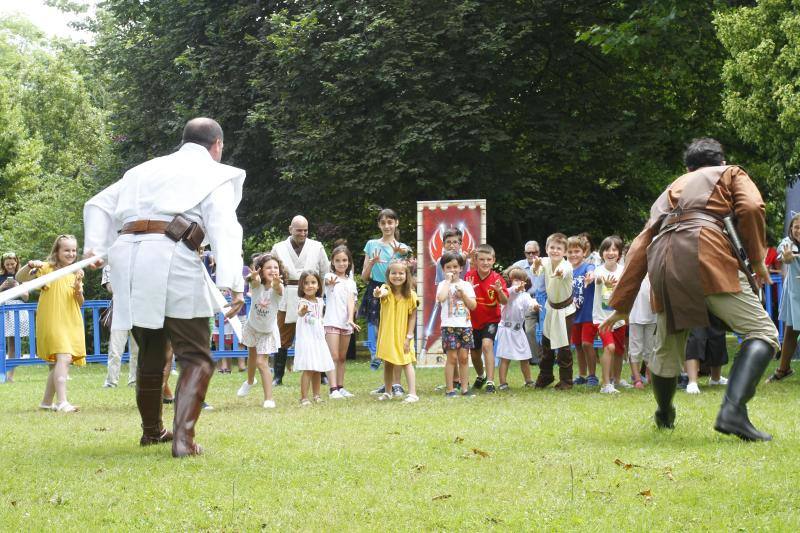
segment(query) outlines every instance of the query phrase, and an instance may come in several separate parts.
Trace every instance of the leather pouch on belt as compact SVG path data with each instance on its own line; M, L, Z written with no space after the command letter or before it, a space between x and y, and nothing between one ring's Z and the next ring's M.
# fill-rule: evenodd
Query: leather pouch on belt
M174 241L178 242L178 241L182 240L192 224L187 218L179 214L174 217L167 226L164 231L165 235Z

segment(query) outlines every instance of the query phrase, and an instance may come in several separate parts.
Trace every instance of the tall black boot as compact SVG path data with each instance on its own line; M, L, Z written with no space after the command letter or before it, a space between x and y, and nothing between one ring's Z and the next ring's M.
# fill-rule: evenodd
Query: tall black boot
M274 374L273 385L277 386L282 385L282 380L285 373L285 369L287 360L288 353L288 349L284 348L280 348L274 358Z
M742 343L739 354L735 358L729 375L729 379L726 391L714 428L718 432L735 435L744 441L768 441L772 439L771 435L757 430L749 420L746 404L754 396L757 384L762 377L775 352L774 348L764 340L758 339L749 339Z
M676 415L676 411L672 401L675 393L678 381L678 376L670 377L661 377L651 372L651 378L653 391L658 407L655 412L654 419L657 427L661 429L673 429Z

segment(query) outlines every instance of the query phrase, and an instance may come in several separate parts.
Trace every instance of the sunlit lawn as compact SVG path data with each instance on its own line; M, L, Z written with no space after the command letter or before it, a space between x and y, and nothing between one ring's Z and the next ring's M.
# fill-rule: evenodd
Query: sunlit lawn
M800 447L800 378L760 388L750 408L755 425L775 435L772 443L746 444L711 430L723 389L701 386L702 395L677 394L678 422L674 432L656 432L650 419L654 406L650 391L626 391L612 398L584 388L566 392L524 390L517 370L510 373L512 392L448 400L433 389L444 377L441 369L418 369L421 401L417 404L379 403L367 393L379 383L379 376L361 362L349 364L346 385L358 397L302 408L298 404L298 375L293 373L276 394L277 410L264 411L258 386L244 400L235 396L243 375L215 375L208 398L216 410L202 413L197 440L207 449L204 457L172 460L169 446L141 448L133 388L101 389L105 366L73 369L69 398L83 409L78 415L38 412L46 371L44 367L18 369L15 384L0 385L0 531L120 530L465 530L579 529L590 530L800 530L797 502ZM164 418L171 424L172 408L167 407Z

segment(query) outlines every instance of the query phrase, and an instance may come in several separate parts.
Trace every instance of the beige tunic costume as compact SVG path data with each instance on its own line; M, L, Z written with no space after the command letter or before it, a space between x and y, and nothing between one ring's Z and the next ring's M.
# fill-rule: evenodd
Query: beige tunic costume
M550 340L550 346L553 350L570 345L569 330L568 332L566 317L575 313L576 309L573 302L562 308L554 309L552 304L558 304L566 301L572 297L572 287L573 279L572 268L568 261L563 258L555 269L563 273L561 277L554 275L554 271L550 258L543 258L540 268L536 270L536 275L544 274L547 297L545 317L543 331L543 335Z
M299 255L295 252L289 237L285 240L277 243L272 247L272 253L278 256L286 269L289 285L285 287L283 298L278 310L285 312L285 323L296 323L297 319L298 297L298 291L297 282L303 271L308 270L316 272L322 277L329 272L330 266L326 253L321 243L312 239L306 239Z

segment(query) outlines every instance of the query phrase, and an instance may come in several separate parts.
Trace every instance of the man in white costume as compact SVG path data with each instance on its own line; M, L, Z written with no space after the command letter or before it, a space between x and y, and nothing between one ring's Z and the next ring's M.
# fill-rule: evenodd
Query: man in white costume
M123 178L89 200L84 207L85 255L90 256L107 253L114 290L112 330L131 330L140 347L136 386L137 405L142 419L142 445L172 441L172 456L177 457L200 454L202 449L194 441L195 426L214 370L210 350L209 318L218 310L213 291L217 291L203 266L198 251L208 242L217 257L216 285L221 290L230 289L232 296L228 317L237 313L243 305L242 250L242 229L236 218L236 209L240 201L245 174L243 170L219 163L223 147L223 132L218 123L208 118L194 118L185 125L180 149L173 154L148 161L127 171ZM173 434L163 428L161 417L162 374L169 340L181 369L175 393Z
M288 279L284 280L286 285L283 298L280 304L277 319L280 335L281 346L275 358L274 369L274 385L281 385L285 370L288 351L294 341L298 302L298 280L303 271L307 270L316 272L322 277L329 272L330 266L327 255L321 243L308 237L308 221L302 216L298 215L293 218L289 227L290 237L275 244L272 249L272 253L278 256L286 269Z

